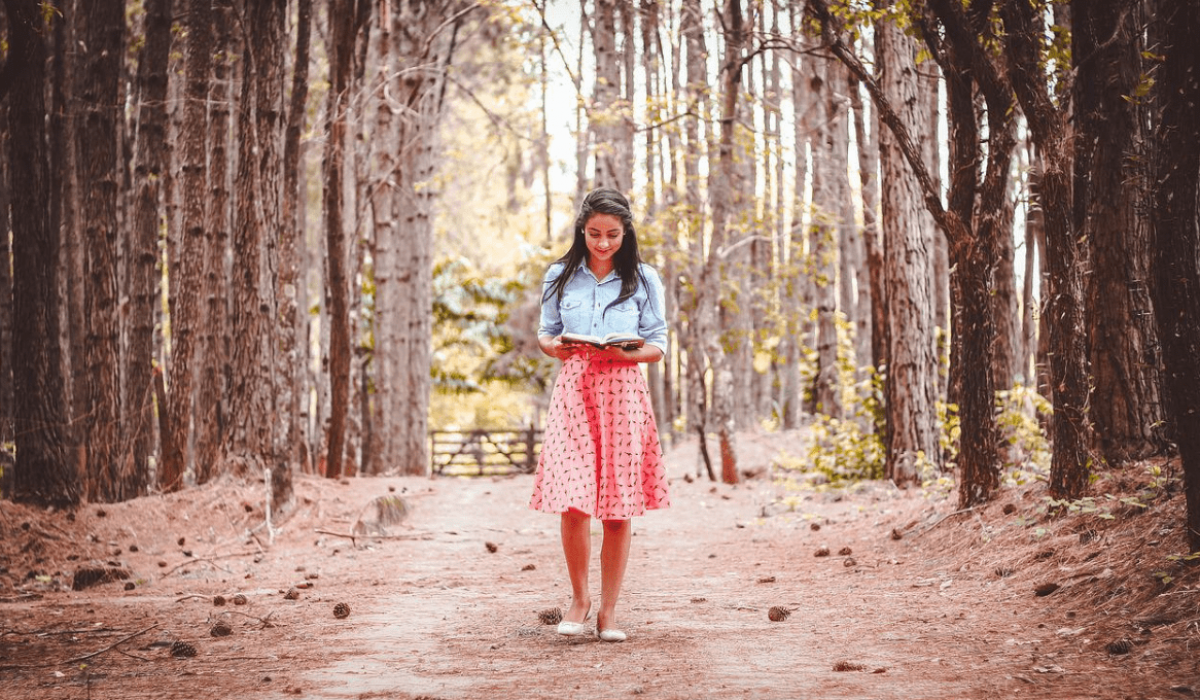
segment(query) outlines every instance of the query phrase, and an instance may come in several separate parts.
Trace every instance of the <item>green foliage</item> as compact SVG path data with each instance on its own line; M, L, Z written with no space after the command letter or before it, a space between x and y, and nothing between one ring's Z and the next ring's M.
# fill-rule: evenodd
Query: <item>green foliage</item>
M819 415L812 426L813 442L809 452L810 471L822 475L832 484L841 484L863 480L881 479L884 475L885 454L883 445L875 431L866 431L859 422L852 420L840 420Z
M1053 408L1049 401L1031 388L1018 383L1011 389L996 392L997 425L1003 441L1004 479L1008 485L1021 485L1032 480L1046 479L1049 475L1051 456L1050 447L1041 423L1041 417L1052 416Z

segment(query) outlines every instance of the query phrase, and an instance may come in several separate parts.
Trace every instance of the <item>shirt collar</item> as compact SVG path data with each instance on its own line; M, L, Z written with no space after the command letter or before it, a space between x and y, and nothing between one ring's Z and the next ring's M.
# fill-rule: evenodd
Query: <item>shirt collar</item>
M606 275L604 279L596 280L596 277L594 273L587 264L585 260L579 267L579 270L584 272L599 284L603 284L615 279L620 279L615 268Z

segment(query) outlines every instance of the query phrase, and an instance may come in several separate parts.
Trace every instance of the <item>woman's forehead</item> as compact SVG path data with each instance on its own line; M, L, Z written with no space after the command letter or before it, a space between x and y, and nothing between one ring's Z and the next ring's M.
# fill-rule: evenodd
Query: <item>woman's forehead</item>
M623 231L623 225L620 219L614 215L600 213L596 213L589 217L584 228L593 229L597 229L606 231L611 230Z

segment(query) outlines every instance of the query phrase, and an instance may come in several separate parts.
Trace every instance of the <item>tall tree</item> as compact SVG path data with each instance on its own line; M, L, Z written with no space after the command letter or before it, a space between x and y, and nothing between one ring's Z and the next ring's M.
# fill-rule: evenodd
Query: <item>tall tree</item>
M936 358L933 353L932 301L928 272L930 255L920 221L922 193L892 130L880 132L881 193L881 218L884 247L884 283L888 304L887 334L889 343L885 390L889 442L886 447L886 473L896 484L909 485L918 482L921 457L940 466L936 421ZM896 110L899 121L910 135L922 134L928 125L918 110L915 41L891 23L879 23L876 34L878 69L883 95Z
M592 107L589 113L592 139L595 149L594 187L610 187L625 192L631 189L632 163L625 149L624 128L626 106L621 94L622 57L617 50L617 0L597 0L592 35L596 69Z
M1091 273L1087 279L1088 352L1095 395L1104 398L1089 405L1099 453L1111 463L1143 458L1159 450L1161 436L1155 434L1164 417L1159 392L1157 337L1149 291L1150 261L1149 236L1138 213L1145 192L1141 169L1146 138L1138 118L1139 86L1142 76L1138 18L1125 0L1071 1L1072 60L1077 72L1073 85L1073 111L1076 130L1074 172L1074 230L1089 243Z
M740 478L737 465L734 414L734 372L730 348L724 346L726 332L732 326L730 314L722 312L725 280L729 274L729 256L734 244L730 240L730 232L736 213L734 202L736 193L742 191L744 173L736 160L735 132L738 128L739 100L744 66L743 55L747 32L740 0L726 0L722 12L725 47L721 64L720 97L720 130L717 161L711 184L712 229L699 286L700 333L706 345L706 353L712 363L712 410L710 416L718 436L721 459L721 480L726 483L737 483Z
M841 75L841 68L826 61L814 60L808 62L809 72L808 84L812 102L809 120L812 167L812 203L809 228L809 271L814 279L814 301L817 319L817 368L812 389L816 413L839 419L842 413L838 359L838 343L836 323L837 301L837 261L839 236L845 222L841 221L843 194L840 182L846 170L845 152L849 139L843 139L846 125L844 110L840 109L841 91L832 78Z
M13 384L14 380L12 363L13 333L12 268L7 264L0 264L0 442L11 442L14 437L13 422L14 399ZM10 196L9 185L11 168L7 157L0 162L0 260L10 261L12 253L10 231ZM8 105L0 100L0 144L10 139L7 118Z
M161 489L171 491L182 487L187 465L191 431L196 370L203 356L196 341L203 325L200 290L205 252L206 208L209 200L207 168L207 112L209 81L211 76L212 39L211 0L188 0L184 112L181 132L182 190L183 201L178 258L170 270L171 348L168 407L168 432L162 436L163 458L158 482Z
M144 495L149 479L149 456L152 451L153 423L153 393L152 370L154 353L155 303L159 296L158 244L160 228L163 222L161 180L168 176L169 146L166 138L167 116L167 70L171 40L172 0L152 0L146 4L145 41L138 63L139 92L137 162L134 175L137 191L133 225L130 230L128 249L129 289L131 326L126 361L123 405L125 410L124 422L135 475L136 495Z
M1089 450L1091 428L1088 415L1090 392L1087 367L1082 271L1085 255L1072 220L1072 196L1073 150L1068 112L1056 100L1055 86L1044 68L1043 56L1047 53L1045 18L1033 4L1009 0L998 6L1004 29L1004 54L1012 85L1044 163L1039 175L1039 193L1047 244L1046 255L1050 286L1046 314L1050 328L1050 369L1053 392L1051 491L1056 497L1078 498L1088 486L1091 460Z
M87 386L87 411L85 419L87 439L87 496L90 501L120 501L138 490L132 485L121 442L120 381L120 328L118 312L118 200L120 181L118 166L119 84L123 62L124 2L96 2L84 6L80 92L82 116L79 162L83 192L80 224L86 248L85 295Z
M41 505L71 506L78 503L82 494L81 476L68 456L67 404L63 379L62 348L59 331L58 265L46 262L59 260L60 232L50 225L48 154L45 125L47 111L45 102L46 70L45 24L38 0L5 0L9 48L0 82L0 99L7 99L9 132L6 172L11 199L13 238L13 335L23 340L13 346L14 406L13 413L17 453L13 498Z
M242 59L242 85L238 119L239 144L234 239L235 260L232 296L233 301L230 406L230 429L226 435L226 456L237 468L257 473L270 468L274 506L281 506L291 494L290 466L274 454L277 407L274 390L277 364L275 276L280 213L286 0L266 0L245 3L245 41Z
M435 180L437 127L441 119L446 72L456 48L458 33L466 15L475 7L452 1L417 7L405 4L396 9L392 28L398 65L396 91L401 109L395 123L398 154L396 162L395 210L402 213L394 228L397 252L388 268L377 264L376 335L380 445L377 459L404 474L422 474L428 469L428 414L431 364L433 205L438 190Z
M226 396L231 341L229 313L230 281L226 262L229 255L232 219L230 182L231 106L236 103L233 68L239 52L234 31L236 15L232 0L215 0L211 9L214 45L212 49L211 81L208 96L208 154L207 183L209 195L204 228L204 247L200 295L204 302L203 322L199 330L199 353L201 360L194 406L194 462L197 483L205 483L223 470L224 460L222 450L228 430L228 405Z
M1152 248L1155 252L1153 288L1159 337L1163 347L1163 375L1170 435L1178 446L1183 469L1187 508L1188 547L1194 552L1200 551L1200 411L1196 411L1200 403L1200 264L1196 261L1200 244L1200 216L1196 207L1200 190L1200 121L1195 118L1195 107L1200 101L1200 17L1195 4L1186 0L1159 0L1160 21L1165 29L1165 57L1158 78L1158 90L1162 107L1153 162Z
M309 61L313 5L312 0L299 0L297 10L296 45L284 143L283 162L282 224L281 228L278 302L280 306L279 322L280 354L280 401L286 419L280 432L278 449L282 458L290 464L302 465L307 451L302 418L307 414L306 385L307 339L307 295L304 272L304 199L302 190L301 139L307 108Z

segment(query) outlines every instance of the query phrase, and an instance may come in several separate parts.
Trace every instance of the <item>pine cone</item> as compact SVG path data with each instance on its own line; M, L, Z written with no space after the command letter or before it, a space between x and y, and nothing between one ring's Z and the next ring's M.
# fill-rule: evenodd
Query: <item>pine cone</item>
M784 607L780 606L773 606L768 611L768 617L770 621L777 622L785 621L790 616L791 611Z
M342 602L334 605L333 612L334 616L339 619L343 619L349 616L350 612L350 608L347 603Z
M1120 655L1129 653L1132 649L1133 646L1129 639L1118 639L1106 645L1106 650L1113 655Z
M839 555L844 556L848 556L852 554L852 550L849 546L844 546L838 551Z
M826 546L820 546L814 553L814 557L825 557L830 555L830 549Z
M210 635L213 637L222 637L232 635L232 628L224 621L218 621L210 628Z
M189 658L197 656L197 651L195 647L187 642L179 641L175 641L170 648L170 653L173 657L180 658Z
M488 552L493 553L498 552L498 546L494 543L490 542L486 542L485 545Z
M239 593L234 595L232 600L234 604L239 606L244 605L248 603L248 598L243 594Z
M216 595L213 599L213 605L216 607L220 607L226 605L226 600L224 596L220 595Z
M284 598L287 600L297 600L300 596L299 589L292 587L285 593Z
M551 609L546 609L538 612L538 619L545 625L556 625L562 621L562 613L561 609L556 607Z

